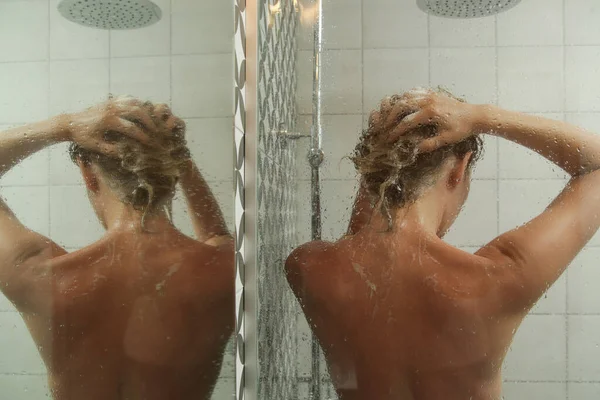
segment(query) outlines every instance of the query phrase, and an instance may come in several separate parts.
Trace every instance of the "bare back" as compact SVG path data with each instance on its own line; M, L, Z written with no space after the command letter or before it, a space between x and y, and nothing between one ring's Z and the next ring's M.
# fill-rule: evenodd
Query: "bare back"
M420 400L439 399L499 399L501 395L501 365L516 330L526 312L510 315L506 314L497 306L500 294L494 284L500 271L490 272L490 266L477 257L454 248L439 240L416 240L409 237L401 243L388 241L384 233L364 232L347 237L334 244L315 242L303 246L292 256L298 263L298 267L288 264L288 278L327 356L331 376L341 400L368 399Z
M55 275L49 312L23 312L24 318L48 369L50 387L56 399L121 399L125 400L208 399L219 374L224 348L233 330L233 251L231 246L213 247L194 241L174 230L166 233L141 235L133 237L109 236L83 250L68 255L60 248L46 266Z

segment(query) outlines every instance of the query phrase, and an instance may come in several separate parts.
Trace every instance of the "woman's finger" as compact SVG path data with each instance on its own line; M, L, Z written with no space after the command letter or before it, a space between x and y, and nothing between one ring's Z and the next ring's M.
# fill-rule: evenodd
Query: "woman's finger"
M138 126L134 123L124 118L115 118L109 125L109 130L115 131L140 142L147 145L150 143L150 137L145 133L143 129Z
M433 123L433 120L431 115L428 111L424 110L420 110L403 118L400 122L391 132L388 138L388 142L393 142L410 131L422 125L427 125Z
M167 104L161 103L162 104L157 104L154 109L154 115L159 118L163 121L165 122L171 117L172 113L170 108Z
M97 149L100 153L105 155L109 157L116 158L119 156L118 151L117 145L115 144L104 142L99 142L101 143L97 143Z
M129 121L139 125L148 132L157 132L157 127L150 114L143 109L138 107L134 107L125 111L121 114L121 118L124 118Z
M434 151L438 149L454 142L451 132L447 131L437 132L436 136L423 140L417 147L419 153L426 153Z
M170 132L174 133L175 134L184 134L186 130L186 123L181 119L177 117L173 116L167 121L166 125L166 129Z

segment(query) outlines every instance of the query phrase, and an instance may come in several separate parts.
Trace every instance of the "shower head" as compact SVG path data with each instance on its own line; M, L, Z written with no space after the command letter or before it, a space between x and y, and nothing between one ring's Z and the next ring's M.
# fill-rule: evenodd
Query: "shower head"
M140 28L154 24L161 19L162 13L160 8L149 0L63 0L58 7L58 11L67 19L78 24L94 28L122 30Z
M417 0L417 4L419 8L427 13L440 17L455 18L472 18L490 16L507 10L517 5L522 0Z

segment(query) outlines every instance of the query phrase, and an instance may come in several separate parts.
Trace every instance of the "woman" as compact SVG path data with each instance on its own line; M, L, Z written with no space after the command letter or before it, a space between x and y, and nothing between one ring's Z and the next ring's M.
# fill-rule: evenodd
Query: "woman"
M219 207L199 171L190 159L184 136L185 126L166 106L140 102L131 98L117 98L83 112L55 117L47 121L9 130L0 134L0 176L23 159L47 146L66 141L72 142L70 154L80 169L93 207L106 232L103 238L83 249L70 254L49 239L24 227L4 203L0 203L0 286L4 295L17 307L28 327L48 370L49 386L55 399L157 399L208 399L219 373L224 347L233 330L234 290L233 246ZM197 239L184 236L170 223L170 206L178 181L186 196Z
M471 105L453 98L443 91L415 90L403 95L386 99L370 117L369 127L358 144L353 159L362 181L347 235L334 243L311 242L294 251L287 260L286 269L288 280L324 350L333 382L341 399L448 400L496 400L501 398L501 367L516 330L533 305L555 281L598 229L600 222L600 137L564 123L508 111L489 105ZM458 215L468 195L472 167L481 150L480 137L484 134L494 135L530 148L553 162L572 176L562 192L543 213L525 225L503 234L472 255L444 243L443 237Z

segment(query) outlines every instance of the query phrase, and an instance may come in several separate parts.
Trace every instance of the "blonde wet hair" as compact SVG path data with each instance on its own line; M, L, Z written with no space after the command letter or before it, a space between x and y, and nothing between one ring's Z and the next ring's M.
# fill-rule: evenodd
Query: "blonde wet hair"
M115 143L117 148L117 156L109 156L85 149L75 143L70 144L69 153L73 162L80 161L88 165L92 164L98 167L110 188L119 198L123 203L131 205L135 209L143 212L145 217L147 213L164 208L170 213L172 202L182 167L190 160L190 156L185 137L185 125L179 125L170 130L166 127L163 115L155 115L154 111L155 105L147 101L142 105L149 111L158 129L154 132L146 132L149 136L150 142L148 146L126 136L113 132L106 132L106 139Z
M421 126L411 130L391 144L388 139L390 133L402 119L419 110L407 100L405 95L394 95L382 101L379 109L371 113L367 129L363 133L351 157L350 157L368 192L373 198L373 207L377 207L388 219L390 226L394 210L415 201L426 187L433 185L437 179L443 163L451 156L461 158L472 152L467 168L471 170L483 152L483 142L479 135L472 136L460 142L442 147L430 153L418 153L418 145L422 140L436 135L436 128L434 124ZM434 92L448 96L462 102L466 101L456 97L443 88L435 88ZM396 120L390 125L388 120L392 112L396 113L399 107L403 107Z

